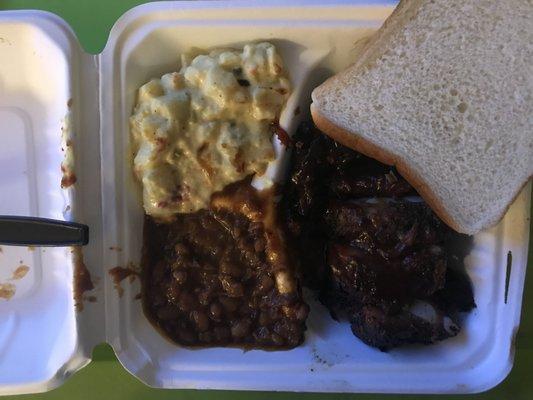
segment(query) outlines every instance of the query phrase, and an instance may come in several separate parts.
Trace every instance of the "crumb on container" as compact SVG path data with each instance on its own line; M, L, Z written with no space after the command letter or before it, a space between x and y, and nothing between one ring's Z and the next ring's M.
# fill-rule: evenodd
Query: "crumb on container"
M84 305L83 301L85 293L94 289L94 284L89 271L84 261L82 249L80 246L73 246L70 253L73 254L74 270L74 301L76 310L80 312L84 310Z
M63 160L61 164L61 171L62 175L61 182L61 188L65 189L70 187L76 183L77 179L74 166L74 152L72 140L73 133L72 128L72 118L70 110L63 119L61 126L61 149L63 153Z
M0 283L0 299L9 300L15 295L16 289L15 285L11 283Z
M14 271L12 275L11 280L19 280L25 277L29 271L30 270L29 266L25 265L19 265Z
M131 284L140 274L136 269L134 263L130 263L125 267L119 266L109 269L108 273L112 278L114 284L114 288L115 288L120 298L124 293L124 289L121 285L121 282L128 278Z

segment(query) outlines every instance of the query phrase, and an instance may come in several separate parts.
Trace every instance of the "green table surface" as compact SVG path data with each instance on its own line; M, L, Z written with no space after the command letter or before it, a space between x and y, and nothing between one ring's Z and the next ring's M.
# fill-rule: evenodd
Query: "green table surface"
M271 392L205 391L189 390L165 390L149 388L125 371L118 362L110 346L101 344L94 350L92 363L72 377L60 387L47 393L32 395L8 396L4 399L49 399L126 399L130 400L141 399L211 399L254 400L267 399L271 400L294 399L350 399L373 400L385 398L390 399L429 399L437 396L419 395L318 394ZM72 26L85 50L91 53L98 53L103 49L110 29L117 18L130 8L145 2L141 0L0 0L0 10L17 9L43 9L57 14L63 18ZM485 393L475 395L453 396L438 396L456 400L474 397L481 400L496 399L533 399L533 275L529 273L526 277L521 325L516 343L515 365L509 376L497 387ZM532 247L530 242L528 266L532 259Z

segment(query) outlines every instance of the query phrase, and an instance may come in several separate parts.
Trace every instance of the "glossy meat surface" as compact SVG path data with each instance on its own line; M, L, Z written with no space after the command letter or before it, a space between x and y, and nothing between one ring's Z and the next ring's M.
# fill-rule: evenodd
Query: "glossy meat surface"
M401 345L417 343L429 344L455 335L460 331L458 313L468 311L475 307L471 285L464 271L463 260L466 253L458 250L457 243L467 243L469 238L455 233L445 226L416 194L414 190L394 169L362 155L331 140L310 124L302 124L293 139L293 150L289 178L284 190L284 213L294 261L299 263L299 271L305 283L319 292L320 299L330 310L334 318L346 317L351 323L354 334L367 344L385 350Z

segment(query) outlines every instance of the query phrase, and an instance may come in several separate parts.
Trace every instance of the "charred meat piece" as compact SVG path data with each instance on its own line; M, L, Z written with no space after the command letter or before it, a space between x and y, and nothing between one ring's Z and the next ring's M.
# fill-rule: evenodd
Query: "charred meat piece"
M413 188L391 168L384 167L375 172L375 174L362 168L357 174L350 174L350 171L340 173L339 175L332 178L329 184L329 189L340 198L354 197L353 198L374 196L397 197L416 194ZM356 166L352 166L352 170L356 169ZM361 162L367 161L362 159Z
M383 301L394 301L399 302L417 298L421 299L429 297L436 291L444 287L446 268L446 262L441 249L437 246L427 249L421 249L411 253L407 256L390 260L385 259L378 255L373 255L352 246L333 244L329 247L328 265L331 271L331 280L334 289L339 288L347 295L349 299L359 303L372 304L379 304ZM331 296L335 296L335 290L332 290Z
M425 204L421 202L382 200L377 202L359 201L331 202L324 212L324 219L326 226L326 232L329 237L342 238L354 245L372 254L378 254L387 259L401 255L408 249L420 246L429 246L441 242L444 234L447 233L447 229Z
M366 343L384 350L404 344L417 343L427 344L453 336L459 331L457 313L469 311L475 306L471 285L466 274L461 272L468 247L457 243L467 243L466 237L455 233L442 223L421 199L411 199L417 193L393 168L382 164L337 143L321 133L311 124L302 124L295 136L289 180L284 192L284 211L290 245L294 250L294 260L299 261L304 283L318 291L320 300L328 307L334 318L345 316L351 323L353 333ZM427 303L435 318L425 318L412 310L413 305Z
M416 343L428 344L456 335L459 329L450 316L459 311L469 311L475 304L460 301L465 297L472 293L469 287L465 287L465 294L453 300L444 307L442 301L450 301L449 296L459 282L448 281L449 271L444 253L441 248L435 245L429 248L422 248L405 256L389 260L368 253L353 246L334 244L330 246L328 261L331 273L327 289L323 289L321 296L323 301L335 315L346 315L351 322L353 333L366 343L384 350L401 345ZM426 301L433 305L437 319L425 319L410 312L408 308L417 301ZM460 309L457 305L456 301L464 307ZM465 278L461 283L469 284Z
M326 154L327 150L323 140L312 140L314 136L309 126L305 126L297 134L294 138L294 149L291 161L293 172L290 177L291 184L286 188L291 192L287 196L295 201L291 206L291 211L295 216L304 217L310 215L326 198L326 194L323 185L323 181L327 178L328 168L326 160Z
M459 312L467 312L475 308L475 304L471 282L469 280L465 272L449 266L446 270L445 285L442 289L434 293L432 299L437 306L444 312L447 314L452 315Z
M143 304L146 314L168 337L179 344L191 346L237 346L251 348L285 349L295 347L303 341L308 307L302 300L301 291L286 260L285 252L264 202L246 182L247 187L217 196L213 209L178 215L173 223L159 223L147 215L145 221L143 267Z
M304 216L309 214L309 210L320 205L327 198L396 197L416 194L413 188L395 171L394 167L387 166L337 143L319 131L311 124L303 123L293 137L293 151L290 168L290 183L286 189L286 197L296 201L291 206L294 213Z
M411 344L431 344L444 339L454 336L459 332L459 328L446 317L439 315L437 320L433 322L427 320L408 311L404 311L396 313L387 313L383 309L369 305L364 305L353 313L351 320L351 328L354 334L365 343L371 346L376 347L383 351L402 345Z
M327 199L327 189L322 183L327 180L327 175L330 168L326 158L328 148L324 139L316 135L315 128L308 124L302 126L293 138L293 149L290 164L291 174L289 178L289 183L285 186L282 207L283 219L285 223L289 240L288 247L291 253L293 264L299 266L298 270L300 277L306 286L314 288L319 288L326 272L325 251L326 242L321 227L315 223L319 220Z
M382 195L397 196L417 193L396 173L394 168L382 164L335 142L323 134L311 123L302 123L293 138L292 154L289 167L290 175L284 190L283 204L284 218L290 241L289 248L295 249L294 262L300 266L299 271L305 284L313 288L318 288L326 276L324 251L326 247L322 218L328 203L333 199L339 199L374 196L377 189Z

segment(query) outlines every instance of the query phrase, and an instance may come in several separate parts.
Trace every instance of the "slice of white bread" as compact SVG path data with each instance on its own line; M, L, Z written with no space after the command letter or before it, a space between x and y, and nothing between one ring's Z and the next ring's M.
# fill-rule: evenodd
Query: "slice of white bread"
M497 223L533 172L533 0L402 0L397 8L362 51L355 64L345 71L332 77L313 91L311 110L315 124L332 138L379 161L392 165L411 183L442 220L459 232L472 234Z

